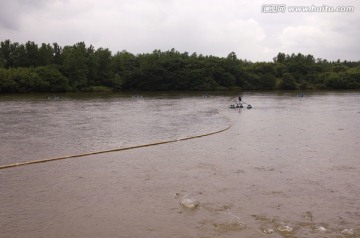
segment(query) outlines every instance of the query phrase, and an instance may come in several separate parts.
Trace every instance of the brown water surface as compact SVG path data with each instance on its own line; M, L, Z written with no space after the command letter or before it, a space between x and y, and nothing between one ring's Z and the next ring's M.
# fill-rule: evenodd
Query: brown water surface
M69 154L85 152L177 138L211 132L227 127L227 116L233 125L229 130L212 136L157 146L0 170L0 237L8 238L21 237L261 237L360 237L360 94L356 92L312 92L298 98L296 93L243 93L243 100L252 104L253 109L225 109L217 111L237 95L216 95L204 97L200 94L165 94L145 95L141 98L133 98L129 95L85 96L60 95L59 100L49 100L40 96L0 96L0 165ZM197 206L191 208L181 205L185 201L195 201Z

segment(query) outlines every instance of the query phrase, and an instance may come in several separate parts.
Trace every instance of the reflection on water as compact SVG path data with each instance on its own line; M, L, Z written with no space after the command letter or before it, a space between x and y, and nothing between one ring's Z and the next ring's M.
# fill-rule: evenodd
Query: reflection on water
M204 133L223 128L226 121L224 115L230 117L233 124L230 130L213 136L152 147L9 169L0 171L0 223L1 237L360 237L360 186L358 182L360 177L360 119L359 93L310 92L299 98L296 93L269 93L243 93L243 100L252 104L253 109L224 109L220 114L216 111L237 95L216 95L205 98L200 95L145 95L141 98L133 98L129 95L87 96L79 97L61 95L59 100L51 101L36 96L0 97L0 139L0 164L144 143Z

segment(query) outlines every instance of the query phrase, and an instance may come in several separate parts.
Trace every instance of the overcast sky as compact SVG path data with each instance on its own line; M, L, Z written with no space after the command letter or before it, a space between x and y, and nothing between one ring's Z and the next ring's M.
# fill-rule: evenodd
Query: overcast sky
M151 52L156 49L167 50L174 48L179 51L207 55L226 56L233 51L237 54L238 58L254 61L271 61L278 52L311 54L318 58L333 60L360 60L360 0L311 0L296 1L290 0L109 0L0 0L0 40L9 39L14 42L24 43L30 40L39 44L56 42L61 46L72 45L83 40L89 46L108 48L114 53L118 51L126 50L135 54ZM296 13L287 10L283 13L262 13L263 4L277 4L289 6L323 6L355 6L355 11L351 13L300 12Z

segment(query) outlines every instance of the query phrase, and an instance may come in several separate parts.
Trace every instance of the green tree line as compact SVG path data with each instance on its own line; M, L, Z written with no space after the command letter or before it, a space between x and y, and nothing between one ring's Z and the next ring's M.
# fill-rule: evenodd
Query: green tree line
M233 51L226 57L206 56L185 52L181 53L173 49L166 51L155 50L151 53L133 55L125 50L114 54L107 48L101 48L95 49L92 45L88 46L83 42L68 46L61 47L57 43L49 44L43 43L39 45L31 41L21 44L7 40L0 42L0 93L31 92L62 92L75 91L120 90L207 90L229 89L262 90L282 89L286 90L301 89L360 89L360 61L329 61L319 58L315 59L312 55L278 53L272 62L255 62L239 59Z

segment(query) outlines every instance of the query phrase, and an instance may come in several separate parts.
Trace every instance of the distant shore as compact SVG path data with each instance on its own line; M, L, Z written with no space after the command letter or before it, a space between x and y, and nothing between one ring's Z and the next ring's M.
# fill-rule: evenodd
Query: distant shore
M320 89L360 89L360 61L328 61L324 59L316 58L312 55L279 53L274 57L272 62L253 62L239 58L234 52L230 52L227 57L207 56L185 52L181 53L173 49L166 51L155 50L151 53L135 54L125 51L118 52L114 54L107 48L101 48L95 49L92 45L87 46L83 41L71 46L60 47L57 43L37 45L29 40L25 45L6 40L1 42L0 53L0 93L57 92L101 92L138 90L143 91L206 91L229 90L297 90Z

